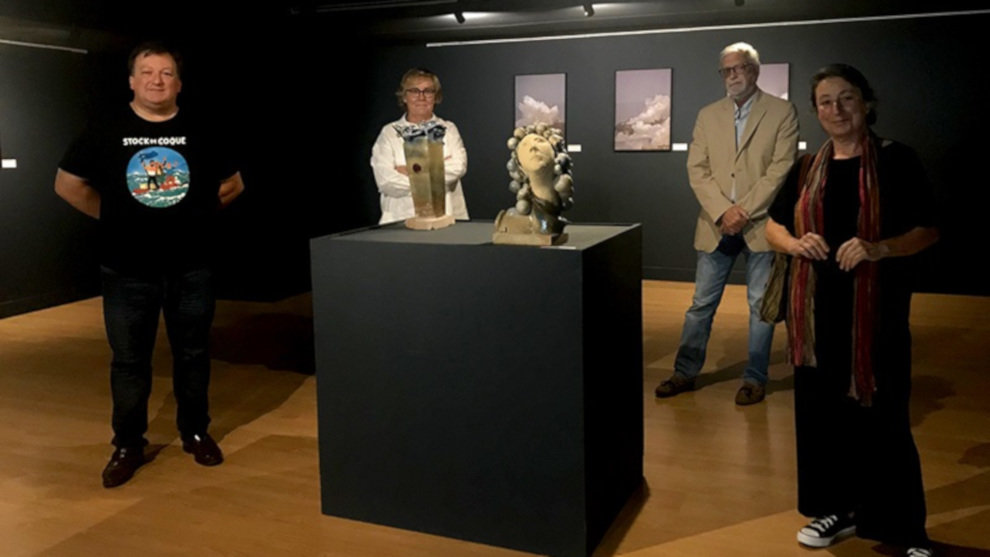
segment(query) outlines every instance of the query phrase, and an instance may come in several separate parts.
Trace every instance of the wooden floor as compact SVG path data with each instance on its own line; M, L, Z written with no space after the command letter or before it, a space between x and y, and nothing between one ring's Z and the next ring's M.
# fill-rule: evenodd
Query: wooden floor
M149 436L157 457L124 486L109 491L100 486L100 472L109 454L108 350L103 332L99 298L0 320L0 556L234 555L241 556L511 556L525 553L325 516L320 514L310 300L302 296L277 303L220 302L214 331L213 430L228 458L222 466L203 469L182 452L175 432L167 344L160 330ZM692 293L690 283L644 282L644 335L645 485L620 516L595 554L601 556L890 556L892 549L856 539L823 551L800 549L793 536L805 520L796 513L792 377L783 355L783 330L777 329L767 402L740 409L732 403L745 360L747 319L742 288L730 286L716 319L707 365L697 391L661 403L652 396L653 387L671 372L683 314ZM923 463L929 512L928 529L942 556L990 557L990 298L918 295L911 315L915 350L913 424Z

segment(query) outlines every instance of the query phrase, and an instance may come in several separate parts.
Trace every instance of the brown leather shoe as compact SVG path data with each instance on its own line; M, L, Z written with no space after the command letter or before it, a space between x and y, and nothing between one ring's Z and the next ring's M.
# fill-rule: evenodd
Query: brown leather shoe
M208 433L203 433L183 438L183 451L193 454L195 461L204 466L215 466L223 463L223 455L218 445Z
M738 390L735 397L735 404L742 406L755 404L765 400L765 386L747 382L743 382L742 386Z
M695 379L689 379L674 372L668 379L661 382L655 389L655 396L659 398L666 398L674 396L683 392L694 390L695 383Z
M143 447L118 447L114 452L110 460L102 472L102 483L105 488L112 488L123 484L133 477L137 469L145 463L143 452Z

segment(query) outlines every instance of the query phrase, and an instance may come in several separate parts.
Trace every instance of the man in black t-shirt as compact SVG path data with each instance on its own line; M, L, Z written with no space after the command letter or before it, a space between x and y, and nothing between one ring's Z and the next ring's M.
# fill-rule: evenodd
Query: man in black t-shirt
M127 110L98 119L73 144L60 162L55 181L56 193L81 212L99 220L100 252L104 314L108 339L112 352L111 375L113 443L116 448L101 477L105 488L123 485L145 461L144 452L148 422L147 407L152 385L151 361L159 316L163 312L174 361L173 382L182 447L201 465L212 466L223 462L222 452L209 434L208 389L210 370L208 339L215 306L210 267L216 212L243 192L244 184L223 135L178 110L177 97L181 89L181 56L163 44L147 43L138 46L129 57L130 85L134 96Z

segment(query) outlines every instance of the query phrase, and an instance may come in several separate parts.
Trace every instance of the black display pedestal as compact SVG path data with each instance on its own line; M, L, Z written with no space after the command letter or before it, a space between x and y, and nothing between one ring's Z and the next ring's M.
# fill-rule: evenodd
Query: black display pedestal
M318 238L311 241L322 507L327 514L556 556L585 556L591 553L642 478L643 434L641 278L641 230L639 225L570 225L568 245L551 248L491 245L492 223L474 221L431 232L405 230L401 223Z

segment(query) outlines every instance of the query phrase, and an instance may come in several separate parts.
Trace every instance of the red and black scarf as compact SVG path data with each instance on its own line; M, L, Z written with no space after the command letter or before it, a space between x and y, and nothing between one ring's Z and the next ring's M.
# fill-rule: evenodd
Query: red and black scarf
M866 406L870 405L876 387L873 372L873 348L876 324L878 287L877 278L877 263L865 260L855 266L852 329L852 375L850 394ZM791 364L816 367L814 314L815 272L809 259L796 257L792 260L787 320ZM834 153L832 140L828 140L817 152L807 173L795 211L794 230L798 238L809 232L824 236L824 195L828 177L828 164ZM862 140L858 186L860 205L857 228L857 237L868 242L877 242L880 238L880 207L876 164L878 138L868 133ZM830 246L833 250L830 256L834 257L835 246Z

